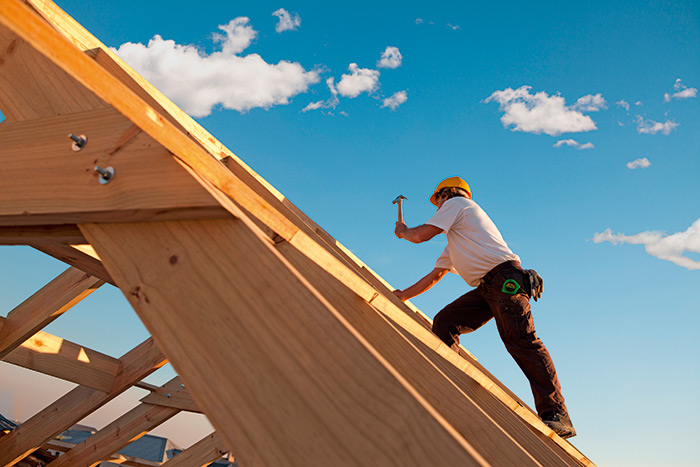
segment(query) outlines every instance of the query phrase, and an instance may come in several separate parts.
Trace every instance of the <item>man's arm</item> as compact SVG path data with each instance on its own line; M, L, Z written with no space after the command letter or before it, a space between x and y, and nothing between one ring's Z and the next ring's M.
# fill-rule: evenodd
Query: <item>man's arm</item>
M449 271L448 269L436 267L428 274L411 286L403 290L396 290L393 292L402 302L421 294L429 289L441 280Z
M398 238L402 238L414 243L421 243L430 240L435 236L443 232L443 230L433 225L425 224L412 228L408 228L406 224L402 222L396 222L395 234Z

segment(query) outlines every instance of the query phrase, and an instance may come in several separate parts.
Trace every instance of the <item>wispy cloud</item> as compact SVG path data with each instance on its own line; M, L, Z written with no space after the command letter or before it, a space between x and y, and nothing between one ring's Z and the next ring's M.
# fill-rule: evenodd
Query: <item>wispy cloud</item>
M425 21L421 18L417 18L415 21L415 24L420 25L418 24L423 24L424 22Z
M320 81L319 70L306 71L299 63L283 60L276 64L268 64L259 54L240 55L258 35L246 17L239 17L218 28L224 33L213 34L213 41L221 44L221 50L207 55L192 45L181 45L157 35L146 44L126 42L114 51L184 110L197 118L209 115L215 106L245 112L254 108L269 108L276 105L287 105L292 97L307 91L309 87Z
M348 68L351 74L343 74L340 81L337 86L337 90L342 97L354 98L358 96L362 93L366 93L370 94L376 90L379 86L379 80L380 72L376 70L359 68L356 63L351 63Z
M609 242L615 245L626 243L644 245L647 253L659 259L670 261L689 270L700 270L700 262L683 255L687 252L700 253L700 219L697 219L686 231L669 234L658 231L646 231L634 235L616 234L609 228L594 235L593 240L596 243Z
M407 101L407 91L400 91L395 93L391 96L383 100L382 108L389 108L393 111L397 109L399 106Z
M615 105L619 107L621 107L628 111L629 111L630 107L629 103L624 100L621 100L615 103Z
M647 168L651 166L651 162L645 157L643 158L639 158L633 161L627 163L626 166L627 168L632 170L640 168Z
M679 100L684 99L693 98L697 97L698 92L697 88L689 88L683 84L679 77L674 84L674 94L664 93L664 102L669 102L673 99Z
M674 121L668 120L662 123L651 120L646 120L641 116L637 114L637 129L638 133L643 134L656 134L660 132L665 135L668 135L680 125Z
M335 109L339 102L338 92L334 83L334 77L330 77L326 79L326 83L331 93L331 97L325 101L318 101L309 103L301 112L305 113L309 111L321 109Z
M460 30L461 28L462 27L458 25L454 25L450 23L447 23L447 27L450 29L455 30Z
M295 13L292 16L289 12L282 8L281 8L272 13L272 15L278 17L278 22L275 27L276 33L281 33L285 31L292 31L297 29L301 24L301 19L299 15Z
M582 112L596 112L602 109L607 108L607 103L600 93L593 95L587 95L579 98L573 106L570 107L573 109Z
M377 68L385 68L394 69L399 67L402 63L402 55L397 47L388 46L382 54L380 59L377 63Z
M593 143L589 142L582 144L573 139L567 139L563 140L558 140L552 147L559 148L565 145L568 146L573 147L580 150L586 149L590 149L594 148Z
M483 101L487 103L494 101L500 104L500 109L505 112L501 119L504 127L514 126L513 131L520 131L538 134L544 133L554 137L564 133L585 132L597 129L595 122L588 116L582 114L583 110L575 108L576 104L570 107L566 106L565 99L559 94L550 96L545 92L530 93L531 86L523 86L515 90L511 88L495 92ZM599 109L605 102L599 94L581 97L578 101L580 107Z

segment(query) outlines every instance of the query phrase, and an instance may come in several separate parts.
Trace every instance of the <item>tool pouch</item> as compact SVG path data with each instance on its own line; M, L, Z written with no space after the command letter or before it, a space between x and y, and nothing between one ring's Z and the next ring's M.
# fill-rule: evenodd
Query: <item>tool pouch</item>
M529 283L530 295L536 302L541 297L543 290L543 280L539 274L533 269L528 269L530 270L525 270L527 278L529 278Z

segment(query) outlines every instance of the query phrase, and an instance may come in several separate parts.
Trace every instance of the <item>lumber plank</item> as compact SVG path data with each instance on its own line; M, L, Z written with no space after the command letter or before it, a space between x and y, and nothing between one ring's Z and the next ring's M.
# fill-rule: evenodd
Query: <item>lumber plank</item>
M53 243L74 244L87 243L76 224L65 224L63 225L36 225L0 226L0 245L27 245L45 242Z
M103 460L109 460L112 455L130 443L140 438L145 434L177 414L180 409L142 403L137 406L112 422L87 439L77 445L55 460L47 465L54 467L62 467L81 466L92 467L98 464ZM172 384L167 383L162 388L170 388Z
M167 386L155 388L149 394L140 400L140 402L167 407L176 408L181 410L196 413L203 413L189 393L179 377L175 377Z
M38 413L14 430L0 439L0 466L8 467L18 462L41 446L126 390L131 386L167 363L166 359L150 337L120 358L120 368L112 388L108 393L84 386L78 386Z
M487 465L479 453L338 314L299 274L292 271L270 244L263 242L239 220L185 221L127 224L81 224L81 229L184 381L193 398L244 465L280 465L291 461L298 465L421 465L434 464ZM273 333L277 330L285 334L283 341ZM226 348L229 352L210 352Z
M0 179L4 180L0 188L0 225L61 224L104 220L117 221L152 219L174 219L192 217L220 217L228 215L199 184L190 177L172 158L169 152L113 109L100 109L71 114L0 125ZM96 167L114 167L117 173L111 182L102 185ZM82 150L74 152L68 133L87 135L88 141Z
M223 446L217 432L213 432L163 464L164 467L204 467L224 456L228 451Z
M85 298L105 283L101 280L75 268L69 268L8 313L0 332L0 360L23 342Z
M115 454L104 460L109 461L115 464L132 467L158 467L164 464L160 462L151 461L144 459L138 458L131 456L126 456L122 454ZM44 448L64 453L75 447L75 444L55 439L51 439L45 444Z
M39 331L16 348L2 358L3 361L35 371L98 390L108 392L113 387L115 379L120 369L120 360L42 331Z
M32 244L30 246L69 265L74 267L113 285L115 285L111 277L102 264L101 261L94 251L77 245L69 245L58 243L41 242Z

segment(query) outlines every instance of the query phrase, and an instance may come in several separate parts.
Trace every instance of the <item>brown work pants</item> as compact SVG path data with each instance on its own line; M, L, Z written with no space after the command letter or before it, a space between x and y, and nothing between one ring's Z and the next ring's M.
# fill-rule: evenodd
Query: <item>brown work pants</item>
M554 365L550 355L543 343L536 335L534 324L530 309L527 273L519 267L517 261L498 266L484 278L479 286L448 305L436 315L433 324L433 332L456 351L458 351L460 335L472 332L487 323L491 318L495 318L499 334L506 348L529 380L534 397L536 409L540 415L548 411L567 411ZM514 279L522 287L513 296L502 291L503 285L507 279Z

